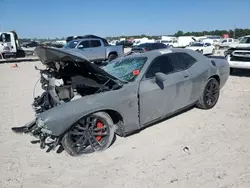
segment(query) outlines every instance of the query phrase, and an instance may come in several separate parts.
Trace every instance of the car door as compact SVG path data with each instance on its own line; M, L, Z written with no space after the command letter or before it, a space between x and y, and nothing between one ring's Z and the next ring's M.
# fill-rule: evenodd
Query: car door
M146 125L147 123L162 117L183 107L188 103L192 87L188 72L185 70L183 65L179 58L173 53L169 54L162 55L154 59L145 74L140 84L139 89L140 115L140 125ZM160 87L158 83L156 82L155 75L158 72L164 73L166 77L166 81L164 81L164 87Z
M226 44L226 46L227 46L232 43L233 43L233 39L230 38L230 40L229 38Z
M106 52L105 48L101 40L99 39L93 39L95 40L90 40L90 49L92 57L92 59L99 60L105 60Z
M185 68L189 74L189 80L191 83L192 88L191 89L191 93L189 97L189 104L191 104L197 101L199 98L204 88L204 74L206 74L206 69L207 71L208 67L206 67L206 63L201 63L203 62L197 63L197 60L192 56L187 53L183 52L176 53L176 54L184 64Z
M92 56L93 56L91 52L90 45L90 41L88 40L84 40L82 41L78 44L77 49L81 50L82 54L86 57L89 59L87 60L91 60L93 59Z
M227 39L223 39L221 42L220 46L223 47L225 47L227 42Z
M205 43L205 46L203 52L204 55L211 54L212 54L213 50L213 48L211 44L209 43Z

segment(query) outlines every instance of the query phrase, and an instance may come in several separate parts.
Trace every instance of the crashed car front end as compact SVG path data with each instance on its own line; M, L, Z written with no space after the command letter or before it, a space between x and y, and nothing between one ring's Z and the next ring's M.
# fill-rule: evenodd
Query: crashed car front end
M116 90L122 87L122 82L98 68L87 60L74 52L70 53L64 49L55 49L43 47L39 47L35 50L41 61L46 67L46 69L40 69L36 68L40 73L40 82L43 93L39 96L35 97L32 106L35 112L35 118L22 127L13 127L12 130L18 134L26 133L34 136L39 139L40 146L43 150L47 144L51 149L55 149L55 148L61 140L64 132L72 125L83 115L82 112L89 108L94 105L88 103L83 100L79 101L78 99L90 97L91 99L96 94L108 91ZM76 103L81 103L83 104L77 107Z

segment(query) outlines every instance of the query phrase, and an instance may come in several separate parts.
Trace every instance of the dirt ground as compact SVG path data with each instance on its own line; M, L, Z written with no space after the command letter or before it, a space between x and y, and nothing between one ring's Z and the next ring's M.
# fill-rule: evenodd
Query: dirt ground
M250 182L250 96L250 72L242 72L235 76L231 76L222 91L217 106L211 110L206 111L195 108L189 111L145 129L139 133L125 138L118 137L113 145L104 152L78 157L72 157L63 152L58 154L54 151L47 153L39 148L39 144L31 144L32 137L28 135L15 135L11 130L11 126L21 126L31 119L34 114L31 106L33 95L33 88L39 76L33 67L39 62L25 62L19 64L19 68L10 68L11 64L0 64L0 169L0 188L7 188L100 188L147 188L154 188L159 187L166 188L250 188Z

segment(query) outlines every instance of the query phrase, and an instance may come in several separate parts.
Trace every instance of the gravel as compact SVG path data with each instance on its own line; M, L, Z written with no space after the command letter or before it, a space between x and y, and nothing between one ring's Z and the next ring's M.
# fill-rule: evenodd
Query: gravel
M41 64L37 62L25 62L18 64L18 68L11 68L11 64L0 64L0 115L0 188L7 188L74 188L78 187L85 188L122 188L168 187L202 188L250 188L250 128L249 124L250 120L250 86L250 72L243 72L236 76L231 76L222 91L217 106L210 110L201 110L196 108L143 130L139 134L135 134L125 138L118 137L115 143L107 150L101 153L96 153L80 157L71 157L64 152L60 153L52 152L46 153L46 150L40 150L39 145L30 143L34 138L28 135L15 135L11 130L11 126L21 126L31 119L34 115L31 105L33 96L33 88L39 76L33 67Z

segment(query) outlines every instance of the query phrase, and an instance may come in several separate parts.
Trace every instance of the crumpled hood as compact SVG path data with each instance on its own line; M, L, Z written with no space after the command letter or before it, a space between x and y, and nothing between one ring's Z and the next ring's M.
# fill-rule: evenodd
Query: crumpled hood
M57 61L73 61L77 63L83 67L87 69L91 72L98 74L117 80L118 79L104 70L100 68L93 63L92 63L77 49L54 48L40 46L35 48L35 52L36 54L39 58L42 63L46 65L47 64Z

